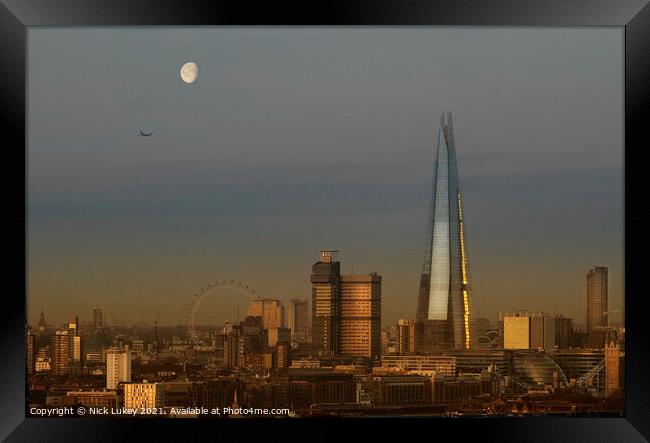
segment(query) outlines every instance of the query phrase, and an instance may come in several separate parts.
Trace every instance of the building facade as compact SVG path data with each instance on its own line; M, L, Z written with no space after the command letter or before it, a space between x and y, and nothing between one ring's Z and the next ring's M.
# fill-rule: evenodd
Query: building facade
M415 351L415 324L414 320L399 319L397 324L398 346L397 352L402 355L416 352Z
M522 349L549 350L554 348L556 340L555 327L555 320L543 313L530 313L526 311L520 311L506 314L501 316L503 323L504 349Z
M379 358L381 351L381 299L382 277L375 273L364 275L341 275L339 322L339 354L344 355L371 358Z
M382 356L381 362L382 368L396 368L409 371L435 371L436 375L447 375L452 376L456 374L456 357L452 356L432 355L418 355L392 356Z
M51 338L51 375L65 375L71 372L72 366L72 344L70 330L66 329L58 329Z
M555 316L555 345L560 349L567 349L574 346L574 331L573 320L565 317L561 315Z
M416 348L418 352L428 353L442 349L470 349L473 339L470 329L471 321L471 295L469 265L466 250L461 193L459 187L458 173L452 117L450 112L445 112L442 117L438 133L437 150L434 160L431 206L429 214L429 230L426 238L425 257L420 280L416 318Z
M145 380L141 383L124 383L124 407L128 409L153 408L160 408L165 406L165 392L164 383L149 383Z

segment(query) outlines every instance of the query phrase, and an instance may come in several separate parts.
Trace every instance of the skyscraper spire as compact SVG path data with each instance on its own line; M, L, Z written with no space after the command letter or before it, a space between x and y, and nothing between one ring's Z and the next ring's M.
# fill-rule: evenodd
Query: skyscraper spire
M434 158L432 192L428 231L426 240L425 255L421 277L416 318L416 350L420 352L430 352L437 349L469 349L471 341L470 326L471 320L470 316L471 308L469 267L466 253L461 193L460 193L452 116L450 111L442 112L438 133L436 154Z

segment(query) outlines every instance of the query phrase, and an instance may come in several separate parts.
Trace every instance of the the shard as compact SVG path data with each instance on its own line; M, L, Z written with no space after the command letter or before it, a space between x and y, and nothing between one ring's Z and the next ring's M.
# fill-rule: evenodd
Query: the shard
M441 118L433 167L432 192L424 261L421 275L415 327L415 345L417 353L430 353L446 349L469 349L474 338L470 332L471 312L470 280L464 233L462 201L459 185L457 161L451 112L444 112Z

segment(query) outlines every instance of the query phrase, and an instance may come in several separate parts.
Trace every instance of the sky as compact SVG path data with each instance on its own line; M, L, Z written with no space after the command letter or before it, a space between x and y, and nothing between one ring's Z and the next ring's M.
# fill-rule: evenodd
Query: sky
M310 271L321 249L338 249L343 272L382 274L382 324L415 317L438 124L444 108L453 112L475 315L495 321L499 312L523 309L565 314L582 324L582 284L584 272L593 265L608 266L610 311L623 311L623 104L623 28L459 28L447 27L379 28L37 28L28 30L27 152L28 220L28 320L35 325L42 308L48 323L58 325L75 315L91 321L93 306L102 305L108 322L152 322L160 309L160 324L181 324L183 307L195 293L216 280L240 280L266 298L311 298ZM218 324L247 309L246 295L224 289L203 300L196 322ZM198 64L198 80L188 85L178 76L181 65L189 60ZM139 129L154 135L137 137Z

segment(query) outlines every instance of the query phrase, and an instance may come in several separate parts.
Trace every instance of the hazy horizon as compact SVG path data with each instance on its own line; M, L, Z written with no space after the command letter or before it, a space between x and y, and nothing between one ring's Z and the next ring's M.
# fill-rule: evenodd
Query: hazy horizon
M596 264L609 267L609 311L623 311L623 104L623 30L618 28L235 28L37 28L28 29L27 188L28 322L35 326L42 307L48 323L58 325L77 313L81 320L92 320L92 306L101 305L109 322L153 322L159 308L161 325L181 324L183 307L198 290L217 280L238 280L255 289L258 296L282 299L287 309L291 297L311 300L310 270L321 249L339 249L342 273L378 272L383 277L382 326L415 316L431 186L432 163L441 111L448 108L453 114L475 314L495 322L499 311L526 310L563 314L582 324L582 281L585 270ZM204 301L196 322L216 324L246 313L246 297L224 294ZM188 85L179 78L179 67L189 60L198 64L198 81ZM153 137L137 137L138 130L153 131Z

